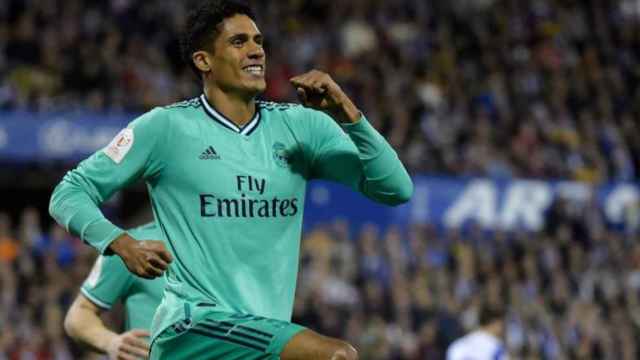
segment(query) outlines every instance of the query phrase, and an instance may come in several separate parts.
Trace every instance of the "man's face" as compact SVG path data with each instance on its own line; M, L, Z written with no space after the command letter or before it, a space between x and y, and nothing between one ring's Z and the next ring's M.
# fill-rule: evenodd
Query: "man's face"
M258 95L266 89L265 75L266 67L265 55L263 47L263 37L255 23L247 15L236 15L224 20L219 26L219 34L214 43L214 53L209 55L211 60L211 78L217 87L226 92L235 92L250 96Z

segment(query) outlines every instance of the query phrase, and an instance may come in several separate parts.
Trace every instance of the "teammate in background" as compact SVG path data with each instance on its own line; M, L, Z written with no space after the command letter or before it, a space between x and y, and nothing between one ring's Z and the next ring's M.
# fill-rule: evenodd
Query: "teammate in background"
M358 358L356 350L347 342L327 337L290 322L295 291L306 183L313 179L327 179L342 183L378 202L394 206L408 201L413 191L412 181L391 147L328 74L314 70L291 79L303 106L255 101L266 88L264 41L249 7L234 1L205 1L188 15L182 53L203 83L203 94L191 100L150 111L134 121L109 144L67 174L51 196L50 212L55 219L101 252L120 256L131 271L143 277L158 277L167 269L167 286L152 325L152 359L217 359L352 360ZM155 217L170 251L159 241L139 241L107 220L97 206L117 191L140 178L146 181Z
M446 359L449 360L507 360L508 356L503 341L505 329L505 314L500 310L485 306L482 306L479 316L479 322L480 328L455 341L449 346Z
M87 345L98 352L108 354L109 358L113 360L147 359L149 352L149 331L155 310L160 302L165 282L163 277L150 280L142 279L129 272L120 258L116 256L106 256L100 255L97 259L91 272L81 287L80 293L74 301L66 315L64 324L65 330L69 336L80 343ZM116 301L122 301L125 311L125 332L118 334L107 328L100 317L101 313L110 309ZM138 239L158 239L162 235L155 224L151 223L128 231L131 236Z

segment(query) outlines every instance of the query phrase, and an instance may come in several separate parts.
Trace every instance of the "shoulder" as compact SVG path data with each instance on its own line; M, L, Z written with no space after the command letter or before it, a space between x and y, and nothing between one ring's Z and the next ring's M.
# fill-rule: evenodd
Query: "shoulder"
M464 342L465 344L466 337L461 337L463 338L459 338L451 343L449 346L448 351L451 352L455 352L460 351L460 349L464 347Z
M110 256L100 255L96 260L94 267L90 275L87 280L90 282L92 276L98 281L101 277L108 276L114 272L123 274L128 275L130 274L124 263L120 257L116 255ZM92 272L96 272L95 274Z
M151 131L154 133L170 131L168 125L178 122L182 118L191 116L194 111L199 111L202 106L198 97L163 106L158 106L140 115L131 122L128 127L135 129L144 129L144 131Z
M493 354L500 347L500 342L495 338L479 331L475 331L453 342L450 348L452 354L467 354L474 353L488 355Z
M199 98L195 97L190 99L185 100L164 106L160 106L156 107L139 117L141 118L162 119L169 119L176 118L182 116L189 116L193 111L198 111L202 108L202 104Z
M324 125L326 120L331 118L323 112L306 107L300 104L292 103L265 101L259 101L256 103L263 115L270 119L275 118L280 119L289 123L295 127L308 127L315 128L317 124ZM331 120L329 124L334 123Z
M171 110L197 109L202 107L202 104L199 97L195 97L193 98L192 98L181 101L161 107L161 109L170 111Z
M272 117L288 119L313 118L323 113L303 106L304 105L293 103L266 101L257 101L256 103L263 115L266 115L271 118Z
M133 275L129 272L124 263L119 256L108 256L100 255L96 260L90 273L83 283L83 287L86 289L93 289L105 287L105 284L120 283L127 282Z
M447 358L456 359L463 355L467 354L469 349L469 344L471 337L468 333L468 335L462 337L452 342L447 351Z
M295 112L300 111L305 108L299 104L282 102L266 101L260 100L256 102L260 109L269 112Z

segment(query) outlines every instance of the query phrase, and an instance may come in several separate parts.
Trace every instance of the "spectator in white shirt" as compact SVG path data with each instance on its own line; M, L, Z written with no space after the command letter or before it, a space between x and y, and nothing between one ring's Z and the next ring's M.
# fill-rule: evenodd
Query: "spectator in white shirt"
M503 310L484 306L481 310L479 316L479 323L480 327L476 330L453 342L448 349L446 359L449 360L507 360L508 356L503 341L505 326Z

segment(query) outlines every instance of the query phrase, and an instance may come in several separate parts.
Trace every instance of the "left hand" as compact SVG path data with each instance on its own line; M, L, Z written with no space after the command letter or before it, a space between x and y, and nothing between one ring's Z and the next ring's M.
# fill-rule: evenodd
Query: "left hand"
M308 72L294 77L290 79L291 84L296 87L298 96L303 105L326 113L332 117L337 121L343 123L355 123L360 119L361 113L339 86L328 74L317 70L312 70Z

